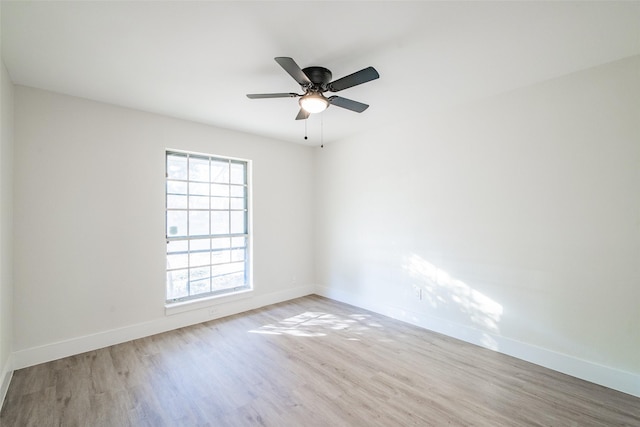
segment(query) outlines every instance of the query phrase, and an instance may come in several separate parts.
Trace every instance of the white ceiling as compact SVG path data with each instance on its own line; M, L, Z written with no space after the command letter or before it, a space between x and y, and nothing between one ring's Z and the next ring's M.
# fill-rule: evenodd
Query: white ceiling
M248 2L159 2L2 2L2 57L14 83L20 84L293 142L319 145L321 120L325 143L386 123L413 117L417 119L454 106L640 53L640 2L344 2L340 1ZM309 141L303 141L305 122L293 120L299 109L295 98L248 100L245 93L300 92L297 83L272 59L277 56L292 56L300 66L320 65L331 69L335 79L372 65L380 72L380 79L342 91L339 95L372 105L361 115L335 106L309 119Z

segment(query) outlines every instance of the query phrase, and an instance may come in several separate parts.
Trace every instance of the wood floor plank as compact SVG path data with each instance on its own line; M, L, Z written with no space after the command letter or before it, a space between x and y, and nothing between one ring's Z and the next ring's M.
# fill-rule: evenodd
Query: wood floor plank
M640 426L640 399L363 310L314 295L275 305L15 371L0 416L1 426L216 426L472 426Z

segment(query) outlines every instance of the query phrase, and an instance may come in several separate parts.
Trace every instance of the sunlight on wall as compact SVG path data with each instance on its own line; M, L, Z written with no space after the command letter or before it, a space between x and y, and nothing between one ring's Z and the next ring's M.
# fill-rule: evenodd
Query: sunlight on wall
M482 330L494 333L499 333L498 324L503 313L503 306L462 281L452 277L448 272L437 267L416 254L412 254L406 258L404 268L414 280L413 286L419 287L422 291L422 298L435 309L444 312L452 312L461 314ZM486 334L482 338L484 345L490 348L495 348L496 344L492 337Z
M343 331L351 333L356 336L371 328L376 328L383 327L379 324L369 320L370 315L362 314L354 314L350 315L346 318L331 314L319 312L306 312L296 316L285 319L275 324L265 325L257 329L251 330L248 332L253 333L275 335L289 335L301 337L320 337L325 336L332 331ZM352 336L347 338L349 340L357 340L357 337Z

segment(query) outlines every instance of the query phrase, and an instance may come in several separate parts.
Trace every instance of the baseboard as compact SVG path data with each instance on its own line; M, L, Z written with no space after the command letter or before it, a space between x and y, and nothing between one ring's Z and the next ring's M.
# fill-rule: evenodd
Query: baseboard
M10 354L5 364L2 368L0 379L0 408L2 408L9 386L13 373L13 365L14 367L13 358L14 358L12 354Z
M317 287L316 294L371 311L467 342L492 350L581 379L619 391L635 396L640 398L640 375L601 365L588 361L494 334L489 333L442 319L428 316L426 314L378 303L368 298L346 292L325 287Z
M205 307L166 316L150 321L88 335L31 348L20 350L13 353L13 368L18 369L94 350L199 323L244 312L250 310L304 296L314 293L315 289L314 285L306 285L266 294L256 294L224 304L216 304L215 310Z
M1 377L0 402L3 402L14 369L18 369L140 338L223 317L304 296L314 293L421 327L533 363L559 372L629 394L640 397L640 375L601 365L507 338L477 330L469 327L400 308L381 304L366 298L328 288L306 285L281 291L249 297L226 304L219 304L213 316L210 309L204 308L168 316L151 321L22 350L13 353L3 368Z

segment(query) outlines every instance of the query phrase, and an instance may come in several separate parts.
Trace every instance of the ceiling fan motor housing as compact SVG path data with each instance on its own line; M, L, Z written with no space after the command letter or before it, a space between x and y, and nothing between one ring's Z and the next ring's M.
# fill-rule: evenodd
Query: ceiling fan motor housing
M332 74L330 70L326 68L318 66L305 67L307 68L302 69L303 72L315 86L323 86L331 82Z

